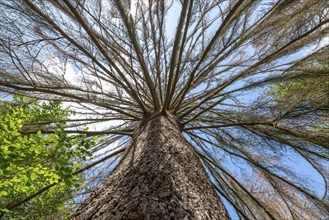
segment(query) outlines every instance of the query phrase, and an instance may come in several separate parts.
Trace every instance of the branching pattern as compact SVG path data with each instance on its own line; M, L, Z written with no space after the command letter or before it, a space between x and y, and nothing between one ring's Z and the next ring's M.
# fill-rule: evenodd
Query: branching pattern
M103 135L105 142L98 144L91 149L93 153L110 149L100 156L110 160L124 154L123 149L128 147L133 133L145 116L151 113L174 114L179 118L185 137L193 146L207 170L220 196L235 209L237 215L243 219L325 219L329 209L329 99L328 92L315 99L324 101L309 101L310 90L306 88L288 99L278 100L267 92L272 85L296 80L314 78L329 81L329 67L318 63L329 60L329 2L325 0L229 0L205 1L201 0L167 1L139 0L92 0L88 1L68 0L2 0L0 4L1 13L0 34L0 92L25 95L43 100L58 100L73 104L76 114L84 116L69 120L67 130L72 133L85 133L88 137ZM322 179L322 183L317 185L294 168L296 161L308 164ZM101 123L107 127L93 131L81 130L85 126ZM114 143L119 147L107 148ZM98 163L91 162L89 168Z

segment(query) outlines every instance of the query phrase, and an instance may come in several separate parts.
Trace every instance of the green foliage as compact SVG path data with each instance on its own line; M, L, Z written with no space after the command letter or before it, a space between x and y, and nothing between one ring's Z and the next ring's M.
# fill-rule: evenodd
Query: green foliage
M327 102L328 102L329 98L329 79L327 74L322 77L316 76L312 76L301 78L299 78L284 82L275 84L275 85L270 91L270 95L274 96L276 101L289 103L299 101L305 102L306 100L310 104L314 105L318 105L318 104L322 105ZM315 67L322 71L329 71L329 62L322 61L317 63Z
M283 83L278 83L271 91L272 94L275 95L278 100L289 97L299 95L301 95L301 91L306 88L312 93L324 93L328 91L329 91L329 81L322 81L315 79L297 79L297 80L285 82Z
M42 219L59 211L66 209L67 202L63 202L63 198L78 189L83 180L82 176L72 176L71 174L81 167L81 161L86 160L86 156L91 156L87 149L94 144L94 140L86 140L86 135L68 135L64 129L69 112L68 109L62 109L60 102L51 102L47 103L15 96L13 103L5 102L1 105L0 126L0 141L1 145L0 152L0 211L9 213L5 215L5 219L20 219L26 216L31 216L27 219ZM44 193L40 196L34 198L21 207L19 207L12 212L6 208L36 192L47 185L61 182L59 184ZM51 128L53 132L49 134L43 134L41 130L45 130ZM49 121L54 121L51 123L46 123Z
M33 199L12 210L4 215L3 219L29 219L33 220L36 219L40 220L49 219L66 219L72 212L72 207L70 206L74 201L66 199L79 188L75 187L69 187L63 182L61 182L40 195L40 196Z

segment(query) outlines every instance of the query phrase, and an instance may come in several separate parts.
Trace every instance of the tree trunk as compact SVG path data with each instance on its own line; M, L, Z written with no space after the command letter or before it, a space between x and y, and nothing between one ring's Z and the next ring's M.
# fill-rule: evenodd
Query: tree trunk
M139 130L135 132L133 139L133 143L125 157L117 167L104 182L81 206L71 219L160 219L229 219L227 212L210 181L201 163L192 148L182 135L178 125L173 116L152 115Z

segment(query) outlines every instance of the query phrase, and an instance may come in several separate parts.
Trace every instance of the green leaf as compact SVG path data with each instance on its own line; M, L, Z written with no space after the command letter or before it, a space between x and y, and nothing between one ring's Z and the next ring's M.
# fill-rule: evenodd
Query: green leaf
M11 210L9 210L2 205L0 203L0 211L6 213L7 213Z
M8 194L8 192L4 191L0 191L0 196L7 196Z
M31 180L34 181L37 177L36 173L32 173L30 176Z

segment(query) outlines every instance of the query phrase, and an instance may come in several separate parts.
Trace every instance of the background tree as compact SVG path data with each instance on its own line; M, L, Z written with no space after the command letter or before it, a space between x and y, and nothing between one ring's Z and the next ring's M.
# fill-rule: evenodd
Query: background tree
M316 68L311 64L328 59L328 5L328 0L298 0L294 1L266 0L203 1L199 0L171 1L122 1L116 0L110 1L34 1L30 0L10 1L3 0L0 4L2 15L0 42L0 90L7 93L20 94L47 100L60 100L74 105L80 118L68 120L66 132L83 133L87 136L104 135L105 142L92 147L89 151L109 159L101 166L100 173L91 178L94 183L90 187L96 186L103 180L103 184L82 204L73 218L108 217L114 216L134 219L146 217L151 214L169 217L171 212L177 218L228 218L219 198L232 206L239 217L247 219L278 219L284 214L286 219L315 218L324 219L328 214L328 166L329 136L324 127L328 122L327 108L320 102L316 105L301 104L298 100L288 106L264 95L272 84L290 82L294 79L318 78L327 77L327 69ZM322 179L322 183L315 184L295 166L298 162L308 164ZM267 191L271 202L249 187L254 182L261 182L259 191ZM81 126L97 124L97 130L84 131ZM121 162L114 171L107 175L119 158ZM284 210L279 214L274 204L279 204ZM210 176L216 192L212 188L206 175ZM243 180L249 175L248 184ZM95 164L90 160L90 167Z
M289 105L293 102L297 101L301 104L308 105L309 108L315 108L319 107L324 109L322 110L328 110L329 104L329 74L325 74L329 72L329 62L325 60L309 64L310 63L305 63L302 68L302 71L309 72L309 76L305 77L297 78L292 79L292 80L276 84L273 87L270 91L270 95L275 96L277 103L285 103ZM321 72L325 73L321 76L313 76L312 73L314 72Z
M15 97L13 102L2 102L0 106L1 111L0 120L0 129L1 127L0 140L1 145L0 154L0 200L1 216L5 219L50 219L55 215L54 219L58 219L68 217L72 212L72 205L69 206L71 195L78 190L83 181L82 176L73 176L70 174L81 167L81 156L85 157L87 144L91 144L90 141L82 143L81 136L72 135L70 136L64 132L65 121L69 114L69 110L63 110L59 102L41 103L35 100L27 99L19 97ZM26 200L24 204L19 204L22 200L46 186L47 184L51 184L55 186L39 196ZM54 134L45 135L40 132L47 127L53 127Z

